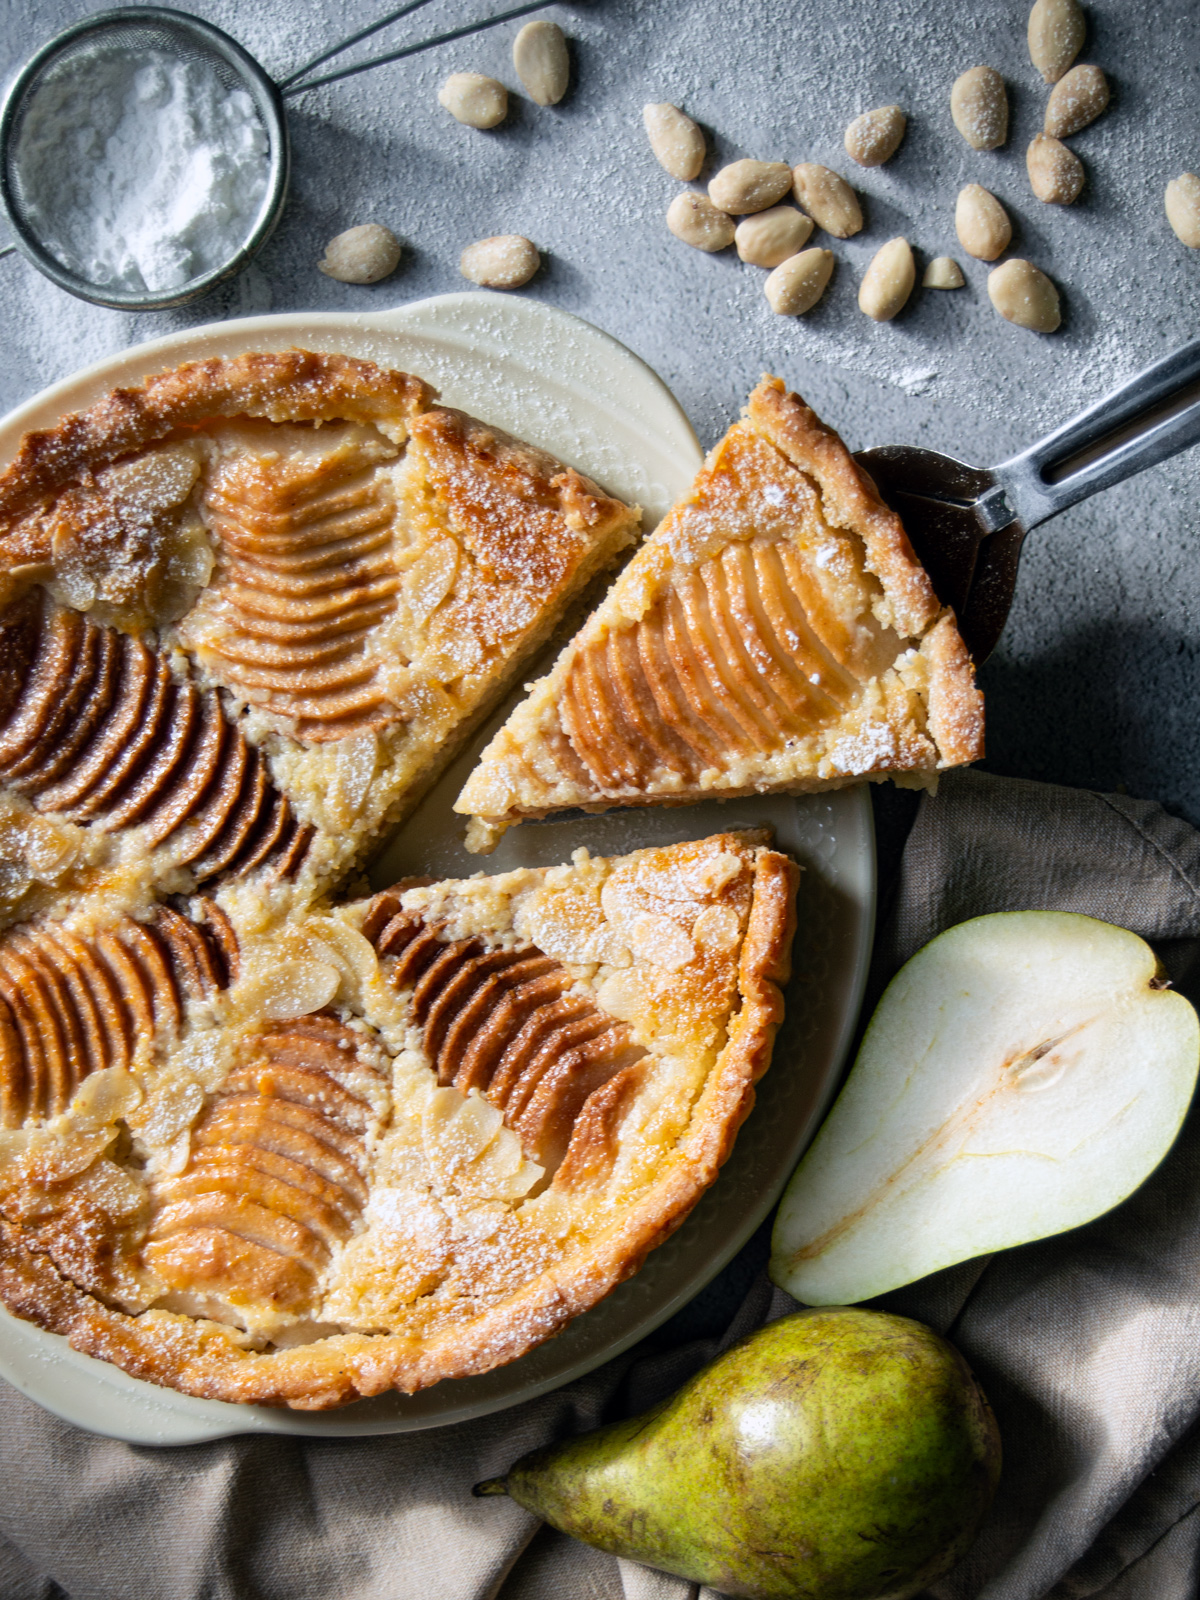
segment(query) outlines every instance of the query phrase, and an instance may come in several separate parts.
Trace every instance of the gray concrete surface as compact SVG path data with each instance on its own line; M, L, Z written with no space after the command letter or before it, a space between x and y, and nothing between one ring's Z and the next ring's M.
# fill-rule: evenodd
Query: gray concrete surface
M291 101L296 178L279 233L240 280L182 312L131 317L74 301L17 260L0 261L4 341L0 402L5 408L108 351L191 323L264 311L379 306L459 288L458 255L468 241L493 232L526 232L545 250L545 269L525 291L609 329L652 364L678 394L706 445L719 436L764 368L780 373L856 446L892 441L928 444L983 465L1002 458L1200 329L1200 252L1185 251L1166 225L1161 195L1168 178L1200 167L1200 9L1193 0L1094 0L1083 56L1111 74L1115 101L1106 116L1072 142L1088 168L1088 189L1073 208L1043 207L1027 187L1023 150L1040 123L1046 92L1027 59L1024 0L586 0L547 8L573 41L574 86L560 106L546 110L515 94L510 121L489 134L461 127L436 105L436 87L450 70L491 72L519 91L509 51L518 23ZM1005 642L984 669L992 769L1156 797L1200 823L1200 738L1197 734L1200 452L1191 452L1065 514L1032 536ZM640 125L642 102L661 98L681 104L707 128L713 167L740 156L822 161L849 171L840 135L854 113L896 100L911 117L905 145L887 167L853 175L869 219L861 236L835 246L839 266L825 302L802 322L769 312L759 269L693 252L667 235L662 215L679 186L653 162ZM994 189L1015 218L1014 252L1033 258L1063 286L1064 328L1045 338L1003 324L986 300L986 266L965 258L952 232L955 194L969 180ZM229 30L278 75L386 8L381 0L197 0L192 9ZM895 323L876 327L856 310L856 281L879 244L902 231L924 257L950 252L964 263L969 287L955 293L919 292ZM1002 152L972 153L949 119L949 87L958 72L986 60L1010 83L1012 135ZM326 238L366 219L387 222L406 242L396 276L372 289L336 284L315 271ZM48 34L84 13L75 0L5 0L0 65L8 73ZM418 37L487 12L489 0L440 0L377 41Z

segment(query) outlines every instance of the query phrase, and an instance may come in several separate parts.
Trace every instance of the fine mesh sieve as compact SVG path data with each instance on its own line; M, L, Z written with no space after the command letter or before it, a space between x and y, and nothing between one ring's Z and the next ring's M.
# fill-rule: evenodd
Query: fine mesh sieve
M284 210L290 169L289 139L283 101L288 97L483 30L545 6L549 0L535 0L375 57L347 65L313 78L316 67L432 0L412 0L329 48L277 83L244 48L220 29L190 14L166 8L133 6L95 14L67 28L43 46L17 74L0 109L0 196L15 239L0 255L16 249L58 286L92 303L128 310L149 310L185 304L242 270L269 238ZM245 217L244 233L233 250L183 282L162 288L127 288L89 278L46 222L41 207L41 175L29 152L37 149L43 123L77 83L115 59L127 57L193 63L212 76L227 95L239 90L248 95L263 136L261 195Z

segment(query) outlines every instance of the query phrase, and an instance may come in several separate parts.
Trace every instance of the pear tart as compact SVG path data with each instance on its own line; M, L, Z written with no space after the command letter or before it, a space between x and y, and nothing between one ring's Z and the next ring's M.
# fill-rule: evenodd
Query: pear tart
M231 922L203 896L157 906L134 917L87 905L59 922L40 917L0 937L0 1295L10 1309L135 1374L198 1396L319 1409L396 1387L411 1392L448 1377L485 1372L545 1340L623 1281L684 1218L725 1161L772 1052L794 923L796 868L755 834L734 833L603 860L578 851L570 865L405 887L337 908L321 902L270 923Z
M331 885L351 868L383 826L403 814L590 576L634 538L639 514L540 451L435 402L423 381L358 359L293 350L195 362L155 376L25 439L0 481L0 851L22 868L0 877L0 920L59 909L88 887L128 879L128 908L141 915L159 894L241 882L281 903Z
M455 805L473 818L468 846L487 850L507 824L565 808L677 802L776 790L802 792L891 777L905 784L930 785L940 770L982 755L982 704L952 612L942 609L896 518L837 436L776 379L764 379L750 397L745 415L713 450L690 491L637 552L597 611L490 743Z

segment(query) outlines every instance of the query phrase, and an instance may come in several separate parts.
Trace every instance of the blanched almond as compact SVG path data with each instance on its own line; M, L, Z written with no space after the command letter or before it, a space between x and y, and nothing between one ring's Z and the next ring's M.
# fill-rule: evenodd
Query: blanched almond
M1044 130L1047 135L1061 139L1079 132L1102 114L1109 104L1110 92L1106 76L1098 66L1082 64L1072 68L1056 83L1048 101L1044 121Z
M826 167L811 163L801 163L792 170L793 192L798 203L813 219L818 226L835 237L845 239L857 234L863 227L862 211L856 193L842 176Z
M1200 248L1200 176L1186 171L1167 185L1165 196L1165 210L1169 222L1180 241L1190 248Z
M788 205L778 205L741 220L735 231L735 242L739 258L751 264L768 268L775 268L801 250L812 233L814 224L810 217Z
M895 237L882 246L869 265L860 285L858 303L861 310L875 321L890 321L904 306L915 284L915 264L910 246L904 237Z
M965 286L965 280L961 269L956 261L945 255L929 261L922 278L922 287L941 289L956 289Z
M887 105L862 114L851 122L844 136L845 149L861 166L870 167L881 165L893 156L903 139L906 128L906 117L899 105Z
M962 189L957 200L955 216L956 233L964 249L979 260L995 260L1007 247L1011 240L1012 232L1011 222L1004 208L994 195L978 184L969 184Z
M339 281L362 284L374 283L390 275L398 265L402 252L401 244L392 231L381 225L372 223L355 226L334 237L326 246L324 258L316 264L324 274Z
M954 122L959 132L974 150L989 150L998 148L1006 142L1008 127L1008 104L1005 84L1000 74L990 66L982 65L970 69L959 76L951 90L951 109Z
M1058 290L1052 281L1039 269L1027 260L1013 258L991 272L988 278L988 293L994 307L1001 316L1023 328L1045 333L1054 331L1060 326L1061 318Z
M774 205L786 195L792 184L791 168L785 163L743 159L726 166L717 173L708 185L708 195L714 205L727 213L740 216L759 212Z
M476 73L454 73L447 78L438 93L439 104L449 111L460 123L479 129L489 129L503 121L507 113L507 91L503 84L492 78Z
M643 121L652 150L660 165L673 177L682 181L690 181L697 177L703 166L705 155L704 135L696 123L671 103L651 103L643 106Z
M1062 78L1082 47L1086 32L1084 17L1077 0L1037 0L1030 12L1028 23L1028 44L1031 61L1047 83L1056 83Z
M714 205L706 195L692 191L686 191L676 196L668 209L666 218L668 227L677 238L700 251L713 252L725 248L734 241L736 224L728 214Z
M1033 193L1044 203L1070 205L1079 195L1085 183L1085 170L1078 157L1058 139L1040 133L1030 144L1027 151L1027 169Z
M764 292L773 310L781 315L802 315L811 309L821 297L830 279L836 261L831 251L813 247L791 257L772 270L764 285Z
M481 286L498 289L510 289L520 287L530 280L540 266L540 255L535 245L523 236L488 236L463 250L460 260L460 270L463 277Z
M568 48L562 31L555 23L545 20L536 20L525 25L518 33L513 45L513 62L522 83L533 100L541 106L553 105L562 99L569 85L570 68Z

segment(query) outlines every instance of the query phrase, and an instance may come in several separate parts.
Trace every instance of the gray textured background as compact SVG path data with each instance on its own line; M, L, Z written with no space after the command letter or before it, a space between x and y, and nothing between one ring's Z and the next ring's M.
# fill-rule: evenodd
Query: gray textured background
M982 465L1001 459L1199 329L1200 254L1181 247L1164 220L1162 189L1181 169L1200 170L1200 9L1193 0L1090 3L1083 59L1100 63L1114 82L1112 109L1072 142L1089 170L1086 193L1073 208L1043 207L1028 190L1023 151L1039 125L1046 92L1027 59L1024 4L990 0L600 0L547 8L573 41L574 87L556 109L514 94L509 121L489 134L461 127L436 105L436 87L450 70L482 70L519 89L510 59L517 23L290 101L296 172L289 207L276 237L240 280L181 312L133 317L71 299L16 258L0 262L4 336L0 400L5 408L105 353L191 323L266 311L378 307L459 288L458 254L471 239L497 232L526 232L545 251L545 269L525 291L609 329L653 365L676 392L707 446L722 433L762 369L779 372L857 447L890 441L928 444ZM1006 639L981 676L988 695L989 765L995 770L1158 797L1200 823L1200 754L1195 726L1199 455L1195 451L1068 512L1032 535ZM739 156L824 162L848 172L865 199L866 230L835 248L839 266L826 300L805 320L775 318L762 296L763 274L732 254L700 256L667 235L662 215L679 186L653 162L640 123L645 100L678 102L707 129L713 168ZM965 258L953 235L954 196L970 180L994 189L1015 219L1014 252L1032 257L1063 287L1065 326L1046 338L1008 326L989 307L985 265ZM197 0L192 9L228 30L279 75L387 7L383 0ZM919 292L894 324L876 327L856 310L857 280L875 248L902 231L924 257L951 252L965 265L969 287L955 293ZM984 60L1002 71L1010 87L1012 134L1004 151L973 153L949 119L949 86L959 71ZM366 219L388 223L405 241L405 258L393 279L369 289L333 283L314 267L328 236ZM851 173L840 135L854 113L894 100L909 112L909 133L897 157L883 169ZM8 74L46 36L86 11L73 0L5 0L0 63ZM418 37L503 7L501 0L440 0L372 45Z

